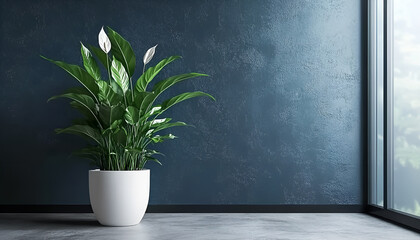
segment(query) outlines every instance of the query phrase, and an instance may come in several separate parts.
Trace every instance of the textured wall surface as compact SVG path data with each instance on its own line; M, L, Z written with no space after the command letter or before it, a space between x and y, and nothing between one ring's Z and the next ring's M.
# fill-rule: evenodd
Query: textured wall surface
M204 98L191 100L168 111L167 116L195 125L196 128L179 128L171 132L181 138L158 146L167 156L161 159L165 166L147 165L152 170L150 204L362 204L363 156L362 69L361 6L359 1L349 0L217 1L122 1L118 3L109 0L93 1L1 1L0 2L0 113L1 138L0 177L0 204L89 204L87 178L89 162L71 156L71 152L85 143L77 137L54 134L54 128L67 126L77 114L65 100L47 103L48 98L77 83L62 70L39 58L39 54L68 62L81 64L79 41L95 44L101 25L111 26L130 41L139 59L149 47L159 44L153 63L166 56L180 54L184 59L171 65L161 77L191 71L209 73L211 77L182 83L168 94L173 95L182 90L202 90L215 95L217 103Z

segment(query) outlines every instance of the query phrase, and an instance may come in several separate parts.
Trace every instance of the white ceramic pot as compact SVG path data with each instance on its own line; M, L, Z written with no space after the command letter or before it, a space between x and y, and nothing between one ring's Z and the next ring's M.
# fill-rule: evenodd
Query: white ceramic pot
M89 192L91 205L94 213L97 219L102 225L113 226L130 226L138 224L143 217L148 205L150 184L150 170L124 171L102 171L97 169L89 171Z

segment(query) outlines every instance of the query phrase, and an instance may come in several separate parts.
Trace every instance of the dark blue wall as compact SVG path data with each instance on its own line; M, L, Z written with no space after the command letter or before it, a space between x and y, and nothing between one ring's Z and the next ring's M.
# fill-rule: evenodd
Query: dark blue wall
M197 126L193 128L174 129L173 133L181 138L158 147L166 154L162 167L148 164L152 171L150 204L361 204L363 200L363 96L362 11L360 1L348 0L210 1L21 1L0 1L0 53L0 124L1 128L0 187L0 204L88 204L87 170L92 167L84 160L71 157L71 151L83 145L84 141L74 136L55 135L52 129L68 125L77 114L66 101L46 102L48 98L77 83L63 71L39 58L39 54L73 63L81 63L79 41L96 44L98 32L103 24L111 26L131 42L139 60L149 47L159 44L154 62L164 57L178 54L183 56L183 60L172 65L162 77L178 73L193 71L208 73L212 77L180 84L171 94L184 90L202 90L213 94L217 99L216 104L207 99L192 100L176 107L166 115Z

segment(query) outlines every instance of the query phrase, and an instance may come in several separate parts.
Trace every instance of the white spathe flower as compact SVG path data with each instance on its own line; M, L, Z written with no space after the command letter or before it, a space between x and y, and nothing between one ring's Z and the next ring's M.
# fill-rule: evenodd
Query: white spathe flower
M102 50L106 53L108 53L111 49L111 43L107 35L102 27L100 32L98 36L99 45Z
M152 125L157 124L163 123L166 119L166 118L162 119L156 119L152 121Z
M156 44L155 46L149 49L148 49L143 58L144 65L145 65L150 62L153 57L155 53L155 50L157 46Z
M155 112L160 110L162 108L159 106L157 107L153 107L150 113L150 115L154 114Z

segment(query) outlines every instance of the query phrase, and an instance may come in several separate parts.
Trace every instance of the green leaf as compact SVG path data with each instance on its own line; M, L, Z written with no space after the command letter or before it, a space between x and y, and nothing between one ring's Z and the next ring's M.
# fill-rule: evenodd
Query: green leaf
M127 152L129 152L138 154L142 154L143 152L143 150L142 149L132 148L128 148L124 150Z
M114 92L121 96L124 96L124 92L123 91L116 81L112 80L110 82L110 86Z
M118 131L112 134L111 137L113 140L113 142L119 146L119 149L117 150L123 150L127 142L128 138L131 135L128 135L126 129L125 131L124 127L122 127L120 128L124 131Z
M155 133L162 130L173 127L182 126L192 126L190 125L189 125L183 122L176 122L172 123L168 123L162 124L159 126L155 128L153 132Z
M169 135L165 135L163 136L157 135L152 138L152 140L154 143L158 143L162 142L167 139L173 139L177 138L177 137L171 134L167 134Z
M86 48L81 42L81 54L83 59L83 63L86 70L95 80L100 80L101 78L101 74L98 66L95 59L92 55L88 48Z
M149 124L144 124L144 125L141 129L141 133L147 135L147 136L168 128L179 126L191 126L193 125L189 125L183 122L177 122L171 123L169 122L173 119L169 118L164 118L166 119L157 119L150 121L146 122Z
M185 74L182 74L170 77L155 84L153 88L153 92L158 95L173 85L184 80L197 77L203 76L207 76L209 75L198 73L189 73Z
M112 65L111 69L112 77L121 88L124 94L126 93L129 87L129 78L125 69L121 62L119 61L114 57L113 62L112 60Z
M135 91L134 94L134 100L131 105L135 106L136 107L140 110L142 104L145 98L149 95L153 95L153 93L149 92L139 92Z
M150 126L153 126L155 128L163 124L170 122L173 119L169 118L165 118L161 119L155 119L151 121L148 122L150 122Z
M151 106L152 106L154 101L156 98L156 94L148 92L144 92L147 93L144 97L141 102L139 110L140 110L140 115L142 115L146 113L146 112L150 110Z
M73 104L71 105L80 111L85 115L88 116L90 112L91 117L96 120L98 124L102 127L95 113L96 111L96 105L92 98L90 96L82 94L69 93L65 93L57 96L52 97L47 101L53 100L59 98L67 98L77 102L77 105ZM83 106L86 111L84 111L78 106Z
M153 157L144 157L148 160L146 161L153 161L159 164L160 165L162 165L162 163L157 159Z
M104 154L104 152L101 147L97 146L93 146L91 147L87 147L74 152L73 151L73 155L88 159L92 160L98 167L102 167L101 164L101 158Z
M157 64L156 66L148 68L146 72L143 74L141 76L137 81L136 86L136 90L139 92L146 91L148 83L150 83L154 78L165 66L174 61L182 57L178 56L171 56L171 57L164 59Z
M130 106L129 105L126 109L125 115L124 116L127 123L133 125L137 124L139 120L139 111L136 107Z
M124 108L119 105L107 106L109 105L100 105L99 108L99 117L105 128L108 128L114 121L123 119L124 113L125 112Z
M140 122L141 121L148 119L150 116L157 115L160 113L161 107L162 106L158 105L153 107L152 108L152 109L146 113L145 114L141 114Z
M95 111L95 103L91 97L87 95L82 94L70 93L67 93L55 96L54 96L48 99L48 101L50 101L59 98L66 98L71 99L75 101L80 103L88 109L92 111Z
M134 106L137 104L134 104L135 99L134 98L134 93L131 92L130 88L129 88L126 93L127 96L131 96L127 98L126 99L126 106Z
M110 72L111 66L111 59L109 59L108 55L101 49L97 47L90 45L89 44L89 48L91 52L95 55L105 68L106 70L107 68L107 72ZM107 66L108 63L108 68Z
M120 35L109 27L108 28L108 36L111 42L112 47L111 51L115 58L116 58L121 62L122 62L128 73L130 77L133 76L135 69L136 61L134 52L129 42L127 41Z
M99 91L98 96L100 101L103 102L107 103L109 105L117 105L122 100L122 96L114 92L114 90L109 86L107 82L100 80L97 82L99 89Z
M112 130L118 129L119 126L122 122L122 120L116 120L111 124L112 125L108 128Z
M99 90L97 85L94 79L83 69L76 65L69 64L59 61L55 61L42 56L41 57L55 64L63 69L80 82L90 93L93 98L98 102L96 95L97 94Z
M62 129L56 129L56 131L58 134L65 133L77 135L90 138L91 139L98 143L99 145L103 145L103 141L101 133L96 129L92 128L91 126L85 125L73 125L69 127Z
M123 120L115 120L108 128L102 131L102 135L107 135L109 133L115 133L119 131L120 130L119 126L121 125L122 121Z
M156 155L160 155L165 156L164 154L155 150L147 149L146 150L146 156L150 157L151 156Z
M83 105L78 102L74 101L71 101L70 103L71 107L77 110L83 115L86 117L85 122L80 121L82 120L73 121L73 124L80 125L87 125L96 126L97 122L96 118L92 114L90 109L88 109ZM92 125L92 122L96 123L94 124L96 125ZM89 125L88 123L89 121Z
M180 94L167 100L162 103L162 108L159 114L163 113L165 111L174 105L185 100L196 97L202 96L206 96L214 100L215 101L214 97L209 94L200 91L196 91L194 92L188 92Z

